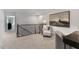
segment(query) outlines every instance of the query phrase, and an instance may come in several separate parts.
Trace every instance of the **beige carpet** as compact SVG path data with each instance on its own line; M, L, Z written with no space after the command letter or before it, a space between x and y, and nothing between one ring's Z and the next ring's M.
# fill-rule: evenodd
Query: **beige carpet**
M44 37L40 34L34 34L32 35L20 37L14 37L16 38L11 37L8 37L7 41L5 38L4 42L3 47L5 49L48 49L55 48L55 43L54 34L51 38L45 37Z

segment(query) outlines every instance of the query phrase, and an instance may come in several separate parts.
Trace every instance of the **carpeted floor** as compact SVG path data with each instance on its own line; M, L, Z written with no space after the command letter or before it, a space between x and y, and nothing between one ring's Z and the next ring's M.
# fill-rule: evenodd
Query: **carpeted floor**
M44 37L40 34L35 34L31 35L22 37L15 37L15 38L8 36L10 37L7 36L8 39L6 39L4 40L3 49L50 49L55 48L55 39L54 34L51 38L45 37Z

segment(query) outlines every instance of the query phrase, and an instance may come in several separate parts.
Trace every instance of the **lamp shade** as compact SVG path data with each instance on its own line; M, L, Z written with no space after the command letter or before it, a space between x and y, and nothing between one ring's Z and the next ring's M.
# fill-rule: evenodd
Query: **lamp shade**
M46 24L47 21L45 20L43 20L43 24Z

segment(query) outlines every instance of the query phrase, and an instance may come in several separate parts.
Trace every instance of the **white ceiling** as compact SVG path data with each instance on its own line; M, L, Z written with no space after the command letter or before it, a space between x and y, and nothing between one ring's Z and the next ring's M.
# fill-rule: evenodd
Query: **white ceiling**
M14 13L13 12L19 13L23 13L32 14L36 14L36 15L49 13L55 13L65 11L68 9L4 9L5 13L6 12L12 13L10 12Z

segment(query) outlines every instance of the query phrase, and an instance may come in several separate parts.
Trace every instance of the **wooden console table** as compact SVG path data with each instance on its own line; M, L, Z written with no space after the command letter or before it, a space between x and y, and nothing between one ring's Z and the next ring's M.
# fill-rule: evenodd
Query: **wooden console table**
M66 44L72 47L79 49L79 31L76 31L68 35L63 37L64 47L65 50L66 48Z

